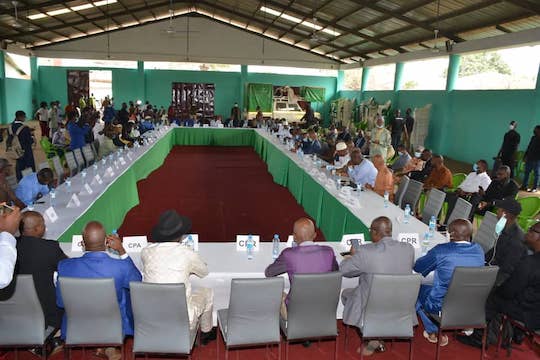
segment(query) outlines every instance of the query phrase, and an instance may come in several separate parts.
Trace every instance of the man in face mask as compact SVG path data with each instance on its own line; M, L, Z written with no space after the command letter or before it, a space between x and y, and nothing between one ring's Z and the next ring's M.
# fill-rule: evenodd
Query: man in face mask
M391 144L391 134L389 130L384 127L384 119L377 113L376 123L376 127L372 129L371 133L371 137L369 138L370 148L370 157L374 156L378 154L382 156L386 161L388 152L388 148Z
M494 202L497 200L501 200L507 198L515 198L519 188L518 184L512 179L509 177L511 172L510 167L503 165L497 170L495 179L490 184L487 189L480 189L478 196L473 196L470 201L474 210L476 207L476 213L483 216L488 211L492 211L494 207Z
M511 177L513 177L513 172L515 164L515 157L520 141L520 134L516 131L517 125L517 121L511 121L509 125L509 130L505 133L501 147L497 156L501 161L502 165L510 166L511 172Z
M408 164L411 159L411 157L407 151L405 145L401 144L397 146L398 157L396 160L392 165L392 170L395 172L401 171Z
M486 262L490 265L495 265L499 266L495 287L501 286L510 277L521 260L527 253L524 243L524 234L516 221L517 217L521 211L521 206L515 199L504 199L495 202L495 206L498 208L497 213L498 220L495 230L498 237L493 248L486 253Z

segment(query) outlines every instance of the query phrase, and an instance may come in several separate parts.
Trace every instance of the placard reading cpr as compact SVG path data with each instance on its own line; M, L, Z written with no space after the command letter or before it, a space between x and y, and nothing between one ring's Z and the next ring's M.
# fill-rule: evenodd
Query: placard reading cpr
M236 240L236 250L239 251L246 251L246 243L248 239L248 235L237 235ZM260 247L259 246L260 240L260 236L258 235L251 235L251 237L254 242L254 246L253 251L259 251Z
M419 238L419 234L417 233L400 233L397 239L401 242L406 242L410 244L415 248L421 248L420 240Z
M352 244L352 240L354 239L358 240L359 244L361 245L365 243L365 241L364 234L346 234L342 236L341 244L341 248L347 252L350 248Z
M126 236L124 237L123 238L123 246L127 253L128 252L139 252L148 245L147 236Z

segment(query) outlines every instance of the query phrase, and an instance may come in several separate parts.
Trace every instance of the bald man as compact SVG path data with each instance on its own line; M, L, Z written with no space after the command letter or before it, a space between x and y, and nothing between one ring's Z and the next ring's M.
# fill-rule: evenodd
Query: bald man
M387 167L385 161L381 155L375 155L372 160L374 165L377 170L377 175L375 179L374 186L369 185L371 184L366 184L366 188L372 190L381 196L384 196L385 192L388 192L390 201L393 202L394 194L394 180L392 171Z
M107 235L105 230L102 224L98 222L90 222L83 228L83 245L85 252L83 257L67 259L60 262L58 266L58 275L60 280L63 277L88 278L114 278L117 298L120 309L124 335L133 335L134 331L133 326L133 316L131 312L131 306L129 292L129 283L132 281L142 281L141 274L127 254L119 237L112 235ZM57 299L57 304L60 308L64 308L60 287L57 287L56 291ZM66 335L66 317L64 316L62 323L62 338L65 339ZM109 248L118 252L119 256L112 255L108 250ZM114 354L108 358L117 358ZM109 353L111 349L106 349Z
M414 260L414 248L408 243L396 241L392 237L392 223L389 218L382 216L373 220L369 229L372 242L360 246L357 251L351 246L351 256L343 260L339 266L343 276L348 278L359 277L359 284L356 288L346 289L342 292L342 301L344 305L343 320L345 324L362 328L363 313L371 286L372 274L411 274ZM376 341L370 341L368 345L363 347L362 351L364 355L369 356L375 351L385 351L382 342Z
M455 268L459 266L464 267L479 267L484 266L484 253L482 247L475 243L470 243L471 239L473 227L469 220L461 219L457 219L448 225L448 230L450 237L450 242L440 244L429 250L427 254L417 260L414 267L414 271L423 275L424 277L433 271L434 275L433 285L421 285L416 307L417 312L423 322L425 330L423 334L427 341L433 343L437 343L437 338L438 328L426 314L431 313L437 314L441 311L443 302ZM446 346L448 343L448 337L443 335L439 345Z
M338 270L338 266L332 247L321 245L314 243L316 233L314 224L309 218L301 218L294 223L293 234L294 242L297 246L283 250L277 259L265 269L265 274L268 278L280 275L287 272L291 283L294 275L298 273L324 273ZM286 320L286 306L282 306L282 315ZM284 304L287 304L285 298Z
M45 325L56 328L60 327L62 312L57 308L56 303L55 286L53 282L53 274L57 271L59 262L67 258L67 257L61 249L57 241L43 239L46 229L45 222L43 217L40 213L33 211L28 211L23 213L19 227L20 237L17 241L17 259L16 270L17 274L29 274L33 276L36 291L44 313L45 319Z

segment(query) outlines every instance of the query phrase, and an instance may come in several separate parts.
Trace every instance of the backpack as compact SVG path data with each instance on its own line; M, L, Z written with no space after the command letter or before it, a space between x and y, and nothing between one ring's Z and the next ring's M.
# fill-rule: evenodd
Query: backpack
M11 125L8 128L8 135L9 133L8 139L6 142L6 156L14 161L23 157L25 153L25 151L22 147L19 140L19 135L26 126L22 124L14 135Z

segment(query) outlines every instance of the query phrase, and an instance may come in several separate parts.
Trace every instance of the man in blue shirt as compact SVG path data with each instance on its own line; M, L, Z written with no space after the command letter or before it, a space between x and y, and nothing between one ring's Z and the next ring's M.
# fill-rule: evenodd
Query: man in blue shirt
M416 310L424 325L425 330L423 334L426 339L432 343L437 343L437 338L438 328L427 315L429 313L436 314L442 309L442 305L452 278L455 267L479 267L484 266L484 252L480 245L470 242L473 228L471 223L467 220L463 219L456 219L448 227L450 238L450 242L437 245L433 248L424 256L417 260L413 269L416 273L421 273L424 277L433 271L434 273L433 285L422 285L420 289L418 299L416 305ZM448 337L443 335L439 345L444 346L448 345Z
M319 140L318 139L317 133L313 130L309 130L308 135L308 140L302 142L302 150L304 154L319 154L321 150L321 144Z
M54 180L54 176L52 170L49 168L45 168L36 173L32 173L22 178L17 187L15 192L18 199L28 206L43 196L49 193L49 186L53 184Z
M142 280L141 274L127 254L119 237L112 235L107 235L102 224L98 222L89 222L83 230L83 244L85 252L82 257L63 260L58 263L58 274L59 280L63 277L88 278L94 279L99 278L114 278L117 298L121 314L123 331L125 335L134 335L133 320L129 291L129 283L133 281L138 282ZM57 286L56 291L57 306L64 309L64 307L60 286ZM66 339L67 321L65 314L62 321L61 334L62 339ZM109 255L108 249L115 250L121 256L114 258ZM118 350L109 348L104 351L107 356L112 352L117 354Z
M374 187L376 177L378 172L372 162L364 158L362 154L360 149L355 148L351 151L350 156L351 160L346 168L347 174L358 186L365 186L367 183Z
M70 149L73 150L81 148L86 145L86 135L91 131L91 127L86 123L82 123L81 121L77 121L76 117L75 112L71 112L73 113L68 114L68 119L67 128L71 139L70 144Z

